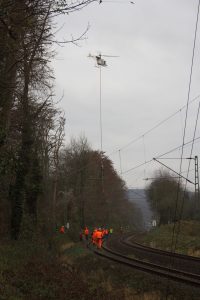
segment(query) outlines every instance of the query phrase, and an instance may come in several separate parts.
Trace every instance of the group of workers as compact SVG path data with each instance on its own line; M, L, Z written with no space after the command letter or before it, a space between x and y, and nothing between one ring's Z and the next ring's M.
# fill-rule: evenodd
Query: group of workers
M84 238L87 242L91 242L93 246L95 246L99 249L101 249L102 245L104 240L108 239L108 237L112 235L113 231L113 230L111 227L110 229L104 228L93 228L95 229L90 232L90 231L87 226L82 230L80 232L80 241L82 241L84 236ZM63 234L65 233L65 226L61 226L59 230L60 233Z
M81 230L80 235L80 240L82 240L84 235L86 241L89 241L90 236L91 237L91 241L92 245L98 247L96 248L101 249L103 242L103 241L107 239L109 235L112 235L113 231L113 230L111 227L110 229L104 228L96 228L90 232L87 226L86 228L85 226L84 230Z

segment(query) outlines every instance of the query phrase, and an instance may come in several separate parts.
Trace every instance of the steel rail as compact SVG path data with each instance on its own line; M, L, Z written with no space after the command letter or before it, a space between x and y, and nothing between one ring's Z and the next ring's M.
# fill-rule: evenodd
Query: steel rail
M160 254L165 255L163 256L173 257L187 261L191 261L200 263L200 258L198 257L191 256L184 254L182 254L171 252L164 250L153 248L149 246L145 246L136 242L132 242L129 240L133 237L132 235L127 238L123 239L120 240L121 243L132 248L140 249L149 253L153 253Z
M107 246L103 246L104 251L98 250L93 250L95 254L100 255L98 256L104 257L116 262L124 264L133 268L135 268L145 272L152 273L161 276L169 278L173 280L200 287L200 275L195 274L187 272L177 270L172 268L166 267L148 262L143 261L133 258L128 257L116 251L111 250Z

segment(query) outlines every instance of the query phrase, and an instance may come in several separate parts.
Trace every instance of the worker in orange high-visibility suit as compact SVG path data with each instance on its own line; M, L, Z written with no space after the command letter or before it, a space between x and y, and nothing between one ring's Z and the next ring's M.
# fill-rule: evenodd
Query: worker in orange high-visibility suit
M63 234L65 233L65 228L66 227L62 226L60 228L60 233Z
M99 228L96 233L97 245L98 249L101 249L102 245L103 234L102 233L101 228Z
M92 233L92 243L93 245L97 245L97 240L96 235L97 229L95 228Z
M88 240L89 232L89 230L86 226L84 232L84 233L86 240Z

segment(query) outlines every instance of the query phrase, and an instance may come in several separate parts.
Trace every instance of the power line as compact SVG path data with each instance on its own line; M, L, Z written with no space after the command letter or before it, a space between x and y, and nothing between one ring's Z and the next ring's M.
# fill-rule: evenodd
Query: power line
M132 144L133 144L139 140L143 138L143 137L151 132L156 129L164 123L166 122L182 111L187 105L184 105L175 112L158 123L150 129L143 133L143 134L132 140L128 143L120 148L111 152L109 155L110 156L116 153L120 150L121 151L128 147ZM190 105L197 100L200 96L200 94L198 95L190 101L189 100L189 105Z
M153 159L150 160L145 162L131 168L122 172L122 175L130 172L153 161ZM156 155L155 158L159 158L160 159L164 156L173 152L179 149L180 149L181 145L180 145L176 147L171 149L164 153L159 155ZM77 170L71 171L71 174L77 174L79 173L91 165L94 162L90 162L83 167ZM108 158L110 158L113 154L118 152L119 154L119 150L121 151L122 147L121 149L112 152L108 155L105 156ZM190 104L195 101L200 97L200 94L190 101ZM184 147L186 147L192 143L192 140L184 144ZM178 113L179 111L183 109L186 105L184 105L184 106L171 116L171 117ZM164 120L163 119L162 123L171 118L169 117ZM142 137L147 134L147 132L140 136L140 138L144 138ZM196 141L200 139L200 136L196 138L193 140ZM159 123L160 125L161 123L161 122ZM153 130L153 129L154 128L150 129ZM158 127L158 124L157 125ZM121 153L120 154L121 156Z
M197 34L198 25L199 13L200 0L199 0L197 9L197 13L196 20L194 37L192 53L192 58L190 72L189 78L189 82L187 98L186 110L184 128L183 139L182 143L181 152L181 158L179 172L180 174L182 170L182 165L183 151L185 143L185 138L187 123L188 111L190 94L192 78L194 61L195 50ZM174 217L176 218L177 215L178 201L180 190L180 180L179 178L177 190L177 194L175 206L175 210ZM173 250L173 246L175 234L175 227L176 225L174 223L173 231L171 247L171 251L175 251L176 247L176 243ZM177 237L179 233L180 232L177 232ZM194 139L193 142L194 144ZM179 221L180 223L180 220Z
M189 179L183 176L179 173L174 170L168 166L162 163L155 158L152 159L156 161L159 163L170 170L171 171L180 176L177 178L181 178L180 177L193 184L194 184L192 181L188 180Z
M190 94L192 78L194 61L195 50L197 34L198 24L199 14L200 0L198 2L196 21L194 37L192 53L192 58L190 72L189 78L189 82L187 98L186 110L184 128L183 139L182 143L181 152L181 158L179 172L180 174L182 170L183 152L183 151L185 143L185 138L187 123L188 111ZM178 237L180 232L180 218L178 221L178 229L175 240L175 233L176 223L174 223L173 228L172 238L171 243L171 252L175 252L177 244ZM178 206L179 197L180 189L180 177L178 181L176 200L175 205L174 219L176 219ZM166 293L166 299L168 298L169 290L169 278L168 281ZM172 259L172 267L174 262ZM194 138L193 136L193 140L192 145L194 142ZM189 161L189 165L190 167L190 163Z
M191 148L190 157L192 157L193 151L194 141L196 133L197 125L199 116L200 106L200 102L198 107L196 119L194 131L192 144ZM179 217L179 220L180 220L182 216L183 210L185 199L186 190L187 186L187 181L186 179L184 190L181 206ZM187 175L186 177L188 178L190 170L191 161L190 159L188 166ZM178 236L177 235L175 242L175 248L176 248L178 240ZM180 230L180 223L179 221L178 227L178 233ZM195 187L196 189L196 186ZM195 191L196 193L196 190Z
M153 161L153 159L151 159L147 161L131 168L121 173L124 174L125 174L130 172L140 167ZM178 146L160 155L155 156L155 158L159 158L165 155L175 151L179 149L180 149L181 145L179 146ZM185 147L192 143L194 141L192 140L190 140L190 141L184 144L184 148ZM196 138L194 140L195 141L200 139L200 136Z
M119 151L119 155L120 169L120 174L122 174L122 167L121 154L120 149Z
M160 158L159 159L165 155L169 154L181 148L182 145L179 146L174 148L162 154L163 155L156 156L156 158ZM193 141L194 140L190 140L190 141L184 144L184 147L190 145ZM200 135L199 137L195 138L195 141L200 139Z
M165 159L174 160L178 160L182 158L170 158L166 157L168 158L159 158L161 159ZM186 157L181 159L187 159L188 160L193 158L191 157Z

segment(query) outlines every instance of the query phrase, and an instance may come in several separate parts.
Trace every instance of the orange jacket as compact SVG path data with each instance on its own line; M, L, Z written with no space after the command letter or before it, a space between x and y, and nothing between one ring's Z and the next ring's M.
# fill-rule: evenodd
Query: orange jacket
M97 230L94 230L92 234L92 239L95 240L96 238L96 234Z
M99 230L96 232L96 237L97 239L101 239L103 236L102 232Z

